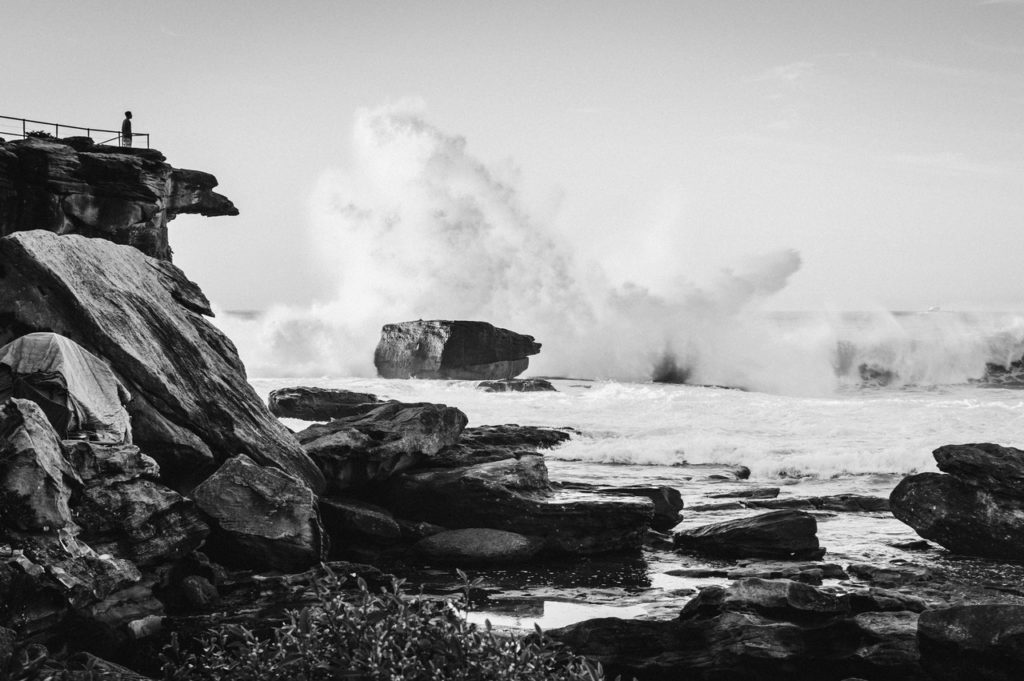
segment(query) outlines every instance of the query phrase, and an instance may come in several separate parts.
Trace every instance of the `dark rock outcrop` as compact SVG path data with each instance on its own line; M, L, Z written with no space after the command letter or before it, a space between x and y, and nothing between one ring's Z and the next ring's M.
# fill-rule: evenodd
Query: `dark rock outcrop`
M927 679L920 665L916 638L918 614L904 611L854 613L847 596L828 589L786 580L746 579L728 587L707 587L685 606L675 621L650 621L609 618L590 620L547 633L575 651L602 663L610 678L620 673L623 678L753 681L768 679L792 679L796 681L837 681L854 677L886 681Z
M73 145L60 141L29 138L0 145L0 237L19 231L42 229L59 234L80 234L134 247L148 255L165 260L171 260L167 223L179 214L196 213L208 216L237 215L238 211L227 198L211 190L218 185L214 176L204 172L172 168L159 151L91 145L85 138L78 138Z
M1019 679L1024 668L1024 606L1015 604L983 604L979 605L965 605L927 611L919 615L918 638L924 667L936 681L957 681L963 679L975 679L987 681L1009 681Z
M193 502L158 482L159 469L155 461L143 454L134 445L107 445L79 442L71 446L68 454L86 485L73 509L74 519L82 529L81 538L97 551L132 560L137 565L146 566L182 558L200 546L209 532Z
M374 482L381 482L401 471L408 470L433 454L457 441L468 420L464 413L455 408L429 403L401 403L392 401L383 403L366 413L311 426L296 435L309 456L317 463L327 479L329 490L340 491Z
M213 530L206 550L212 558L228 566L246 569L274 569L293 572L307 568L324 558L323 535L313 493L302 481L275 468L258 465L245 455L240 455L229 460L216 472L195 489L194 498L197 505L211 519Z
M271 413L279 417L322 422L336 419L362 415L372 410L381 404L381 400L371 394L354 392L345 390L314 387L293 387L274 390L269 394L268 403Z
M232 343L202 316L211 314L208 302L196 285L171 263L145 256L134 248L74 235L62 236L43 231L19 232L0 240L0 343L32 331L52 331L72 339L107 362L134 397L128 405L135 443L159 462L163 477L180 490L190 488L228 457L243 452L259 463L275 466L300 477L315 490L323 489L323 476L292 435L268 410L247 381L243 366Z
M532 392L557 391L550 381L543 379L533 378L531 379L509 379L489 381L483 381L478 384L477 388L485 392Z
M540 345L530 336L495 327L487 322L469 321L420 320L384 325L374 357L374 363L380 376L386 378L414 378L477 380L513 379L528 368L530 356L540 352Z
M486 528L467 528L440 532L417 542L412 549L428 562L459 565L475 565L521 563L533 558L543 547L544 542L536 538L527 537L517 533Z
M47 531L60 529L73 524L69 502L73 490L81 486L81 480L65 458L62 444L42 410L34 402L13 398L0 405L0 524L25 531Z
M344 555L350 546L384 546L394 544L402 538L402 531L400 525L388 510L376 505L353 499L342 499L321 497L317 502L324 530L329 538L332 555Z
M793 510L780 510L746 518L679 530L672 535L675 546L680 549L727 557L746 558L755 557L797 560L820 559L826 550L820 547L816 535L817 523L813 516L805 512Z
M945 445L934 452L938 467L947 474L925 473L905 477L890 494L890 502L894 516L914 529L920 536L933 541L954 552L985 557L1024 560L1024 451L992 444Z
M492 528L542 538L545 550L558 553L590 554L612 551L638 549L653 514L653 503L648 499L567 492L551 493L542 456L531 454L515 459L507 459L458 468L411 471L395 478L388 485L386 495L388 507L403 518L434 523L451 528Z

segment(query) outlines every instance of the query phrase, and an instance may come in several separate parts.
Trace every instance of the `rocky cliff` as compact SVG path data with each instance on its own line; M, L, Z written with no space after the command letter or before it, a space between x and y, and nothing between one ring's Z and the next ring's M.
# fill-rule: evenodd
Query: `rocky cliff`
M0 144L0 237L19 231L40 229L58 233L104 238L119 244L131 245L148 255L165 260L171 260L167 223L179 214L192 213L208 216L237 215L238 211L229 199L212 191L217 185L216 177L206 172L173 168L159 151L152 149L135 149L95 145L88 137L59 140L29 138Z

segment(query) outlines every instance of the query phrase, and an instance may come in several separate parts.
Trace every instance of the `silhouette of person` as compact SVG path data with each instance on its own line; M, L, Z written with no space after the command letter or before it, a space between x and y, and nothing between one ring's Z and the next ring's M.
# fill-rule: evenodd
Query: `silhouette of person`
M121 127L121 138L122 146L127 147L132 147L132 122L131 124L132 115L131 111L126 111L124 120Z

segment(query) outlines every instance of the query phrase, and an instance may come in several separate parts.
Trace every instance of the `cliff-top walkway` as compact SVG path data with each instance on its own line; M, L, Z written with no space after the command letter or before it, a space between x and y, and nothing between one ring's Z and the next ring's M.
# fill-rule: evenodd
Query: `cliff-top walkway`
M34 136L60 138L62 129L68 137L67 131L84 131L86 137L93 138L93 133L97 133L102 136L111 135L110 139L102 139L96 144L115 144L119 146L124 146L121 131L91 127L85 127L60 123L55 123L0 115L0 138L15 137L24 138ZM132 146L143 146L150 149L150 134L133 132L131 136ZM43 129L29 126L45 126Z

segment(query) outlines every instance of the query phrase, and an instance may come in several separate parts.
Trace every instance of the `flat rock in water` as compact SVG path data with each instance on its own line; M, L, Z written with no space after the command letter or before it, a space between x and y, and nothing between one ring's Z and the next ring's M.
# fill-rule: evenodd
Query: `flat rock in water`
M586 554L639 549L653 513L653 503L648 499L589 494L551 492L542 456L525 455L517 459L508 459L459 468L411 471L395 478L388 484L385 505L402 518L429 522L452 528L494 528L542 538L548 551L561 553Z
M300 480L277 469L258 465L243 454L228 461L194 491L194 499L201 510L212 519L213 530L204 549L212 558L230 567L246 569L274 569L293 572L304 569L321 561L324 551L321 528L312 491Z
M780 491L780 487L757 487L751 488L735 490L728 492L708 495L708 498L714 499L729 498L764 499L777 498Z
M892 564L881 566L862 563L855 563L848 566L849 573L858 579L866 581L881 587L894 587L923 582L933 581L942 577L933 569L928 567L909 564Z
M827 496L807 497L790 497L779 499L770 499L748 498L731 502L692 505L689 510L696 511L730 510L739 508L774 509L799 509L835 512L884 512L890 509L890 500L881 497L853 494L840 494ZM720 498L715 496L708 498Z
M444 531L421 540L412 548L428 561L459 565L495 564L524 562L534 557L544 545L544 540L507 531L485 528L466 528L462 529Z
M557 391L550 381L543 379L503 379L505 380L487 381L478 382L477 388L485 392L530 392Z
M820 585L823 579L847 579L848 575L839 564L816 562L763 562L743 561L735 568L728 570L725 575L728 579L737 580L752 578L771 579L788 579L809 584Z
M396 474L412 468L444 448L457 442L468 420L465 414L455 408L431 403L401 403L392 401L383 403L366 414L333 420L329 423L314 425L298 433L297 437L306 451L325 473L329 491L342 491L384 481Z
M322 474L289 431L268 410L246 379L245 369L232 342L203 316L212 314L208 302L198 287L170 262L148 257L137 249L104 240L32 230L0 238L0 320L0 344L30 332L48 331L64 335L107 362L133 396L127 408L132 420L133 442L160 463L163 478L180 491L190 489L229 457L243 452L255 461L294 474L318 492L324 485Z
M511 379L528 369L530 356L540 352L540 345L530 336L495 327L487 322L471 321L419 320L385 325L374 356L374 363L380 376L386 378L410 378L478 380Z
M673 542L678 549L701 552L719 556L744 558L758 557L787 560L821 559L826 549L819 547L816 532L816 521L813 516L802 511L782 510L745 518L680 530L674 533Z
M267 399L270 412L279 417L323 422L335 419L362 415L372 410L383 402L374 395L338 389L300 386L273 390Z

